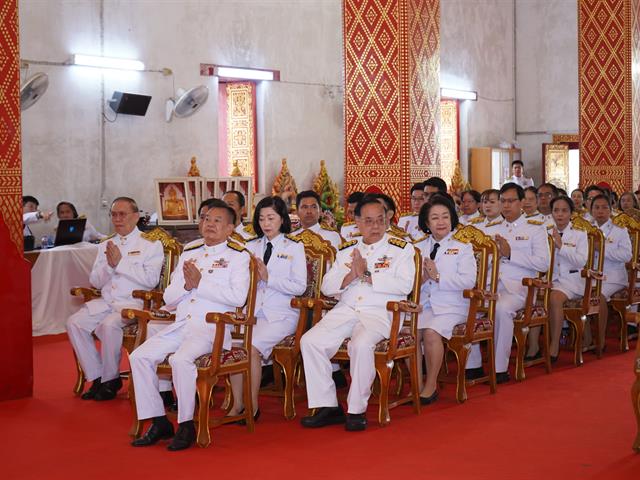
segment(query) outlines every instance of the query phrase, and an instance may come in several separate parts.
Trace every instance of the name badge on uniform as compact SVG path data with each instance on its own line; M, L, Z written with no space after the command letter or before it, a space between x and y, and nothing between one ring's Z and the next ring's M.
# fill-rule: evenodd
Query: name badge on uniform
M277 254L277 258L286 259L284 260L291 259L292 259L292 256L287 254L282 253L278 253L280 254Z
M446 255L456 255L459 253L459 249L457 248L449 248L443 253Z
M571 247L576 247L576 244L574 243L567 242L563 242L563 245Z
M391 263L392 257L388 257L387 255L383 255L385 256L379 258L377 262L374 264L374 268L377 269L385 268L389 268Z
M516 236L515 239L517 241L522 241L529 240L529 237L527 236Z
M211 266L213 269L220 268L227 268L229 264L230 263L223 258L218 259L220 260L214 260L214 261Z
M608 243L614 243L614 240L612 238L608 237L606 239L607 244Z
M128 255L131 256L140 255L141 253L141 251L137 250L133 251L128 252Z

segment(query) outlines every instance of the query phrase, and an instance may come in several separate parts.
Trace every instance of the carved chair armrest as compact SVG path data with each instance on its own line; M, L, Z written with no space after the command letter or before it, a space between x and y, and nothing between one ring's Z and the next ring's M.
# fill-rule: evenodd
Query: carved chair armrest
M139 299L143 301L144 303L143 309L147 310L153 308L159 309L164 303L163 298L163 292L156 290L134 290L132 293L133 298Z
M332 298L322 298L300 297L294 297L291 302L291 306L295 308L300 308L304 307L310 309L330 310L339 302Z
M122 309L121 314L122 318L132 321L132 320L136 320L138 324L138 330L134 346L134 349L146 340L147 336L147 328L149 320L158 322L171 323L175 321L175 316L176 315L164 310L148 310L126 309Z
M245 313L229 312L224 313L214 312L208 312L205 318L206 323L222 324L220 323L237 326L248 325L255 325L256 321L255 317L248 317Z
M539 278L531 278L527 277L522 279L522 285L529 288L548 289L552 288L551 282L546 282Z
M468 299L491 300L497 301L498 295L491 292L479 289L467 289L463 291L463 297Z
M101 297L101 293L99 289L82 287L73 287L70 291L71 296L83 297L83 302L87 302L91 300L96 299Z
M581 276L584 278L592 278L596 280L600 280L603 281L605 276L603 272L586 268L581 271Z
M422 306L414 302L407 300L402 301L391 301L387 302L386 309L391 312L397 311L405 313L420 313L422 310Z

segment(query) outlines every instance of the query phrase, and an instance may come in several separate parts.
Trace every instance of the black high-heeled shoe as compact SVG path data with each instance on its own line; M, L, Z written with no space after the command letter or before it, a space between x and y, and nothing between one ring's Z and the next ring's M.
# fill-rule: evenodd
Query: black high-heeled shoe
M245 419L241 419L240 420L233 422L228 423L242 426L246 426L246 421ZM259 407L254 414L254 422L257 422L259 418L261 413ZM238 415L244 413L244 409L240 411Z

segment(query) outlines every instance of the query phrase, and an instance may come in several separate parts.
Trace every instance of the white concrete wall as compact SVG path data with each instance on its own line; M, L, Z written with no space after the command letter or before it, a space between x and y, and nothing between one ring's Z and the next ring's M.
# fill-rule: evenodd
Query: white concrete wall
M538 185L542 180L542 143L551 143L553 133L578 133L579 121L578 48L577 5L576 0L516 0L517 112L517 139L523 151L523 158L527 175L532 176Z
M49 91L37 104L23 113L23 145L24 193L36 195L45 209L52 209L59 200L70 200L105 232L108 228L107 209L99 207L101 200L124 194L134 196L143 210L155 210L152 178L185 175L192 155L196 155L202 175L217 176L217 79L198 75L200 62L281 70L281 82L259 85L258 100L260 190L271 184L285 156L300 189L309 188L322 158L326 160L330 174L342 184L343 141L342 94L338 89L324 86L342 84L341 0L298 1L294 0L184 0L180 1L104 0L104 56L143 59L147 69L172 68L173 77L150 72L117 72L77 67L31 65L22 78L41 70L50 75ZM100 0L20 0L20 22L21 58L49 62L65 62L72 53L101 54ZM106 123L104 139L105 165L102 173L101 109L103 94L109 99L114 90L153 95L146 117L119 116L115 123ZM175 88L206 84L211 92L208 103L193 117L164 122L164 100L172 95L175 81Z
M468 162L468 149L472 147L495 146L502 140L511 141L515 138L514 111L515 98L514 69L514 0L441 0L441 87L478 91L478 102L466 101L461 103L460 114L460 157L463 174L466 178Z

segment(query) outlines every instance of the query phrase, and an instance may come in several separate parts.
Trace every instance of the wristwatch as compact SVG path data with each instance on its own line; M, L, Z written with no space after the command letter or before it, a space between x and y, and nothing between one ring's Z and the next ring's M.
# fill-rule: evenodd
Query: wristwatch
M365 282L370 278L371 278L371 272L369 270L365 270L362 275L362 281L366 281Z

